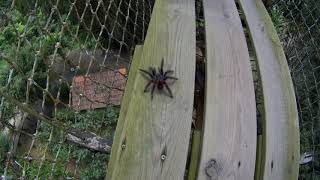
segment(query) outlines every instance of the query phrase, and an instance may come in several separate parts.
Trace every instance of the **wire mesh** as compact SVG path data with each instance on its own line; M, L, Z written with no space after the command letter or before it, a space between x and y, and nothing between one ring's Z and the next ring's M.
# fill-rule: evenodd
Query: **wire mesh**
M0 142L0 169L1 179L104 179L107 170L106 166L112 138L118 116L120 104L132 58L132 53L136 45L144 41L154 1L150 0L50 0L46 1L34 0L29 1L17 0L4 0L0 5L0 99L0 123L1 127Z
M304 180L313 180L320 179L320 122L319 124L320 118L320 1L312 0L277 0L270 7L270 13L284 47L287 58L288 64L290 68L295 90L299 114L300 138L300 145L301 153L299 179Z
M101 138L99 142L107 147L113 134L118 116L121 99L131 62L131 58L135 45L143 42L151 15L154 0L50 0L46 1L34 0L28 2L20 0L5 0L0 2L0 125L1 129L0 140L0 173L3 179L103 179L107 170L105 166L108 160L108 149L98 147L88 146L84 142L89 140L88 136ZM320 93L320 2L315 0L277 0L270 6L269 10L284 47L294 84L298 104L301 142L300 179L307 180L320 179Z

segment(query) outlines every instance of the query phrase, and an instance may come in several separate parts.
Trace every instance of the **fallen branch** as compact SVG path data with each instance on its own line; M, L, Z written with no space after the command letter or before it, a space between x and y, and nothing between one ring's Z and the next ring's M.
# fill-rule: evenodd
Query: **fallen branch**
M108 153L111 151L111 147L112 141L101 137L92 132L82 131L78 129L74 129L70 131L73 131L72 134L67 134L67 142L73 144L84 147L88 149L104 153ZM75 133L78 136L74 136Z

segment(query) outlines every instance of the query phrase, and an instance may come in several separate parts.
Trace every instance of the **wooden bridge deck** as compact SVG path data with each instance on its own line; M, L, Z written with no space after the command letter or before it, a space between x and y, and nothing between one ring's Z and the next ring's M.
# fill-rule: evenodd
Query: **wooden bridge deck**
M238 0L242 8L257 58L258 67L261 75L260 81L262 85L264 110L262 127L263 131L262 138L257 139L257 124L254 87L247 45L238 11L234 0L203 0L204 6L206 41L206 76L204 124L201 138L202 144L201 148L195 146L191 153L200 155L198 163L193 162L192 167L197 169L197 179L221 180L230 179L238 180L263 179L285 180L298 179L299 137L298 118L294 92L289 71L281 45L274 28L265 8L260 0ZM127 86L125 91L108 169L108 179L135 179L139 180L156 179L185 179L191 129L194 92L195 64L195 4L193 0L156 0L148 32L143 46L137 46L135 52ZM171 85L174 96L173 100L163 93L156 92L152 101L149 93L143 93L147 80L139 73L138 68L146 69L159 66L162 58L164 58L164 68L174 70L174 75L180 79ZM262 157L257 158L257 154Z
M255 50L260 71L263 90L265 121L263 131L263 162L258 162L261 170L257 175L261 179L267 180L272 179L277 179L281 180L298 178L298 163L300 158L299 139L298 115L294 90L290 74L285 55L275 29L269 16L262 2L255 0L239 0L245 16L250 32L251 37Z
M256 130L256 116L255 97L252 73L250 65L249 55L243 30L237 9L234 0L204 0L204 13L206 21L206 45L207 49L205 103L205 111L203 141L201 157L198 175L198 179L231 179L244 180L253 179L255 166Z
M174 70L174 75L180 79L170 86L174 95L173 99L164 94L156 92L153 99L150 98L150 93L144 93L143 91L147 81L139 72L135 78L133 87L129 87L132 95L124 98L130 98L130 101L123 101L129 104L126 111L125 116L118 119L121 126L117 127L115 143L113 146L110 164L110 169L108 173L108 179L183 179L187 158L192 118L195 65L195 12L193 0L163 0L156 1L148 31L143 47L140 58L140 64L139 68L146 69L150 67L159 67L162 57L164 60L164 68Z

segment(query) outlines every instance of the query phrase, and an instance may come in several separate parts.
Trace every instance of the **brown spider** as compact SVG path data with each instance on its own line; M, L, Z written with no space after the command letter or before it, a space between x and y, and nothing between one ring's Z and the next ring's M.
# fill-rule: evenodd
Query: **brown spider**
M171 74L175 71L171 70L168 70L164 72L163 67L164 63L164 59L162 59L161 64L157 73L156 68L152 67L148 68L151 70L149 71L145 71L147 70L140 69L140 71L148 76L147 78L149 81L145 87L144 90L144 92L148 92L148 89L152 83L151 98L152 100L153 98L153 94L156 87L157 87L157 89L161 90L165 87L166 88L168 92L170 97L173 98L173 96L172 92L167 83L166 80L170 79L174 80L178 80L178 78L171 76L168 75Z

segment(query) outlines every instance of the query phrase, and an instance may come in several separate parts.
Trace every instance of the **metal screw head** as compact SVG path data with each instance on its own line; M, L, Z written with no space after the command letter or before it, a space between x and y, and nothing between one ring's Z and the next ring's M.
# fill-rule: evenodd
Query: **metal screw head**
M166 155L162 154L164 155L161 155L161 159L163 162L166 158Z
M122 149L125 149L126 147L125 143L124 145L123 143L121 146Z

